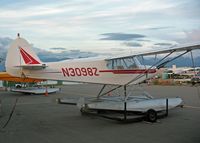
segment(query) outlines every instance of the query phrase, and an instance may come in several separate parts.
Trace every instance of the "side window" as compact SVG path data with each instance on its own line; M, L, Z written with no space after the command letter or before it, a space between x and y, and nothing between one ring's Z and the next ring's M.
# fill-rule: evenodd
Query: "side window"
M116 59L118 60L115 60L114 68L115 67L114 69L124 69L124 65L122 64L122 60L120 59Z
M113 69L112 62L112 60L108 60L110 61L107 61L107 68L109 69Z
M116 69L120 70L125 69L134 69L138 68L140 64L138 60L135 58L131 58L133 57L129 58L123 59L125 58L120 59L116 59L107 61L107 67L110 69Z
M126 58L128 59L124 59L124 61L126 64L128 69L134 69L138 68L138 64L135 58Z

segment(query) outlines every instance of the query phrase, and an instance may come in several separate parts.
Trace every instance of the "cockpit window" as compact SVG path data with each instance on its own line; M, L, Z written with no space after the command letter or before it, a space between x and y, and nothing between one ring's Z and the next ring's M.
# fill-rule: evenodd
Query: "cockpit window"
M139 60L138 62L137 58L134 58L133 57L129 58L117 59L107 61L107 67L110 69L135 69L139 67L140 65Z

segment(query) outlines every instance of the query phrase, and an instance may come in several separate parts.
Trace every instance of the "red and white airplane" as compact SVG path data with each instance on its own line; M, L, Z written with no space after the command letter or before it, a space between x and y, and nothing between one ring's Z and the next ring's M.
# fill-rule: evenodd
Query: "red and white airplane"
M157 113L166 109L166 99L154 99L149 96L144 97L144 96L137 97L127 96L126 90L126 86L132 84L137 84L157 74L158 69L167 63L172 61L181 56L187 53L193 51L191 50L200 49L200 43L187 44L183 45L175 46L170 48L153 51L146 52L116 57L90 58L66 60L58 62L53 62L45 63L41 61L31 48L31 45L24 39L18 36L13 42L8 50L6 61L6 69L7 73L14 77L27 78L39 79L48 80L58 80L76 82L80 82L102 84L104 85L99 93L98 97L105 95L106 93L101 94L104 89L105 85L116 85L119 87L124 87L124 98L115 97L109 99L104 97L98 102L92 102L85 104L80 102L76 104L81 108L81 111L90 109L91 110L114 110L121 111L136 112L147 113L148 119L151 121L155 121L157 118ZM155 64L151 66L143 65L138 61L137 57L141 57L151 55L157 55L159 54L166 54L163 58L155 62ZM167 104L168 108L171 109L181 104L182 100L181 98L169 98ZM168 60L169 56L177 52L180 54ZM124 114L124 119L126 119L126 114ZM115 88L109 91L115 90Z
M112 58L112 57L76 59L66 60L58 62L53 62L45 63L41 61L31 48L31 46L24 38L19 37L15 40L14 40L9 49L6 60L6 71L11 75L17 77L28 78L56 80L79 82L93 83L104 84L121 85L130 84L135 84L139 83L148 77L144 76L138 77L142 74L146 74L150 78L155 75L158 69L155 67L159 65L151 66L146 66L141 64L137 59L138 56L142 56L162 54L167 53L181 52L182 51L186 53L192 50L200 48L200 43L179 46L171 48L154 51L147 52L130 55L116 57Z

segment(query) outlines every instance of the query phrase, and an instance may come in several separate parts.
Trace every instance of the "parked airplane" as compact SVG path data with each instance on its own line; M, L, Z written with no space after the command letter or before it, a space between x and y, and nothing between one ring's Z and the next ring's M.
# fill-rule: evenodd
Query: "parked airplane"
M30 46L26 41L26 40L21 38L17 38L11 45L8 51L6 62L6 71L13 76L20 77L29 77L39 79L63 80L68 81L83 82L92 83L109 84L113 84L122 85L128 82L134 75L135 77L140 74L145 72L145 68L139 62L135 57L125 58L116 59L116 60L102 58L90 59L92 58L83 59L69 60L58 62L47 63L43 63L38 57L32 50ZM149 75L153 75L156 73L156 69L151 69L147 71ZM145 79L138 79L135 84Z
M44 81L45 80L40 79L28 78L17 77L9 75L7 72L0 72L0 80L7 81L17 82L21 82L30 83L28 82L32 83Z
M6 62L6 72L15 77L25 77L39 79L46 79L57 80L70 81L92 83L107 84L124 85L128 83L133 79L144 73L151 77L155 75L158 69L154 66L150 68L149 66L141 65L137 58L138 56L142 56L159 54L179 52L184 51L188 52L192 50L200 48L200 43L179 46L168 49L163 49L158 51L154 51L143 53L135 54L128 56L117 57L111 58L110 57L98 58L72 59L59 62L55 62L45 63L41 61L31 48L31 47L25 39L18 37L11 45L8 51ZM131 84L136 84L146 79L145 76L132 81Z
M43 94L48 95L46 94L54 93L60 90L59 88L55 88L43 87L24 87L20 85L22 84L19 84L13 88L9 89L13 92L17 92L27 94ZM24 77L15 77L10 75L6 72L0 72L0 80L7 81L9 81L17 83L36 83L41 82L46 80L43 79L39 79Z
M140 53L135 54L116 57L89 58L83 59L73 59L57 62L43 63L33 51L30 44L24 39L18 36L13 42L8 50L6 61L6 71L11 75L17 77L30 78L52 80L58 80L76 82L103 84L104 85L99 93L98 97L105 95L107 93L102 93L106 85L117 85L117 88L124 86L124 100L117 98L111 98L108 100L103 97L101 101L88 103L78 104L82 111L86 109L93 110L106 110L132 112L138 112L147 113L149 121L155 121L157 118L157 112L165 110L166 106L166 99L153 99L150 97L142 97L142 98L127 96L126 90L126 86L133 84L137 84L147 79L153 77L157 73L158 69L167 63L191 51L196 49L200 49L200 43L187 44L169 48L160 50ZM143 65L138 61L137 57L142 56L140 57L151 55L157 55L160 54L167 54L160 60L151 66ZM182 100L179 98L170 98L168 104L170 109L175 107L181 104ZM171 59L166 60L171 54L176 52L184 52ZM126 114L124 114L124 119L126 119ZM115 90L115 88L109 91Z

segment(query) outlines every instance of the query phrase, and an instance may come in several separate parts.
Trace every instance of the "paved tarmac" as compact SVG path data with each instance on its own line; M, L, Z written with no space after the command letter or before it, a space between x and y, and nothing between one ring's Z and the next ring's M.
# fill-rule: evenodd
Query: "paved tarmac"
M159 120L155 123L149 123L144 121L125 124L103 118L91 116L82 116L76 106L61 104L57 104L56 99L58 98L67 97L96 96L102 86L94 85L80 84L82 85L70 85L62 87L61 93L52 94L47 97L43 95L23 95L23 94L0 91L0 99L2 103L2 115L0 118L0 143L134 143L200 143L200 87L182 86L148 86L142 85L142 88L149 92L153 97L175 97L177 96L182 97L186 106L183 108L176 108L175 110L169 111L169 116ZM10 115L13 111L13 114L9 121ZM14 111L13 108L16 102L16 104Z

